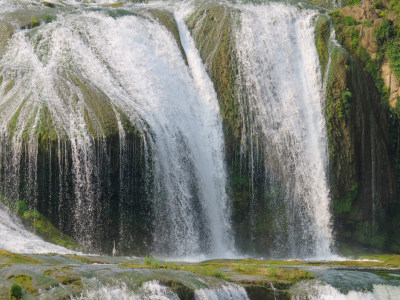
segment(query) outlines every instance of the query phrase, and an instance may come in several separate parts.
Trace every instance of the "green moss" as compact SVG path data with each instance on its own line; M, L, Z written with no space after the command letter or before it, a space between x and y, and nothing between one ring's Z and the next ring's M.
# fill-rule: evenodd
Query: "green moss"
M22 286L24 290L28 292L29 294L36 295L38 294L38 291L34 284L32 280L32 277L29 276L24 274L19 274L17 275L12 275L7 278L7 279L12 281Z
M356 225L356 233L355 233L358 241L364 244L367 244L381 249L384 248L386 242L387 236L385 233L381 232L378 231L378 226L372 222L364 221L366 222L358 222Z
M86 264L107 264L107 262L105 261L100 260L90 257L73 254L68 254L70 255L65 255L66 257L82 262Z
M42 4L48 7L52 8L56 8L57 7L56 4L55 4L51 2L46 1L42 1Z
M32 15L31 20L30 28L32 28L36 27L40 25L40 23L36 17L37 16L33 16Z
M12 264L35 264L39 263L37 260L29 257L18 254L13 253L5 250L0 250L0 261Z
M328 45L330 33L330 23L328 18L324 17L319 17L316 23L315 30L315 35L317 50L319 56L322 72L322 74L325 74L326 67L329 59L329 54Z
M356 199L358 194L358 183L356 183L352 186L351 190L347 192L343 198L339 201L336 198L333 203L333 207L335 214L339 215L342 214L346 214L350 212L353 203ZM350 237L351 235L349 232L343 236L347 237Z

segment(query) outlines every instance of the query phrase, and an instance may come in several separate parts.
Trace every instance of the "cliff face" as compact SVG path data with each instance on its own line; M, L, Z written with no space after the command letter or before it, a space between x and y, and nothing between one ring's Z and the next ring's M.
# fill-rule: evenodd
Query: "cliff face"
M331 53L331 71L328 77L326 115L328 126L330 157L330 179L332 187L332 208L335 218L335 227L340 241L356 242L366 245L398 251L400 246L396 236L399 224L398 205L398 162L397 155L399 147L398 140L399 119L397 114L399 85L396 73L396 57L391 52L398 44L396 32L398 21L394 6L387 2L363 1L359 5L346 7L331 14L338 40L347 51L340 50L337 46Z

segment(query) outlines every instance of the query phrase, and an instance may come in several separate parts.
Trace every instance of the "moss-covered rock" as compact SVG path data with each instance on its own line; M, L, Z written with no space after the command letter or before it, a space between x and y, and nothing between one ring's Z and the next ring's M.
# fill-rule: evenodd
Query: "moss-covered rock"
M44 24L53 21L55 17L54 13L50 10L45 10L41 11L35 10L31 10L25 9L27 10L19 10L10 12L3 16L3 20L9 23L15 27L21 29L30 29L39 26L43 23Z
M0 20L0 59L4 53L9 40L13 34L14 33L14 29L13 28L10 24ZM0 86L1 84L1 79L0 81Z
M315 36L317 51L319 56L322 73L323 74L325 74L325 71L328 63L329 57L329 51L328 46L329 48L330 26L330 21L328 17L322 15L317 17L315 28Z

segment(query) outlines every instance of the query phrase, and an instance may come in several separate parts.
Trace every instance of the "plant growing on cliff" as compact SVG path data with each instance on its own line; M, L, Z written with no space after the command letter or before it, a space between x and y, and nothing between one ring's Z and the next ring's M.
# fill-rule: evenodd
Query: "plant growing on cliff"
M21 286L15 283L15 284L12 285L9 292L10 300L15 299L19 300L20 299L22 298L22 290Z

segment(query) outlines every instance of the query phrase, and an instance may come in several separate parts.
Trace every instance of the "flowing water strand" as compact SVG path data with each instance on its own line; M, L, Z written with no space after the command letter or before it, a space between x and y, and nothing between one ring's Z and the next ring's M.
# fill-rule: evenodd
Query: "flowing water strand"
M274 228L274 243L272 255L329 257L332 237L326 169L327 165L326 130L322 111L323 93L319 62L314 41L313 18L316 12L297 8L289 5L274 3L261 6L240 6L242 11L240 28L237 32L236 41L238 48L242 80L241 84L246 96L241 99L241 105L247 107L249 114L249 121L244 125L246 143L253 145L255 154L262 148L263 159L266 176L266 186L279 190L270 201Z
M225 189L226 183L226 174L224 162L224 138L222 130L222 124L217 96L212 83L205 69L193 40L185 23L185 19L193 10L189 7L183 7L175 12L175 17L180 35L181 43L186 55L192 77L202 105L198 105L196 109L202 116L202 125L207 129L203 131L204 136L200 137L209 145L206 147L197 148L197 156L201 158L201 162L198 163L197 168L202 175L202 194L209 219L212 235L212 241L214 249L213 256L220 257L228 255L228 251L233 251L233 246L232 237L228 221L229 213L227 206L227 197Z

